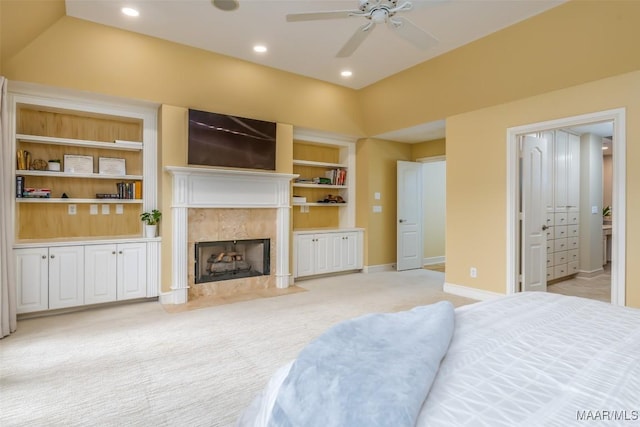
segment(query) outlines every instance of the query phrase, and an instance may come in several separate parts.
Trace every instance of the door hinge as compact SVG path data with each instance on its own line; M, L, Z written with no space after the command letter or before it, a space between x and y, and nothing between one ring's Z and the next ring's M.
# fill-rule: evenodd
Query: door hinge
M519 212L518 214L518 218L520 221L524 220L524 214L523 212Z
M522 274L518 275L518 283L522 284L523 278L523 277Z

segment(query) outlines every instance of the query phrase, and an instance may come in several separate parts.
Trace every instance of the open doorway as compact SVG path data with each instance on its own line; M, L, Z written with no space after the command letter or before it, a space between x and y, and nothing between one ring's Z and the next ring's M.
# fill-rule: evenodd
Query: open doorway
M435 156L416 159L422 164L423 174L423 197L424 201L423 205L424 243L424 267L427 269L441 272L445 272L446 267L445 246L446 214L446 160L445 156Z
M610 300L613 304L624 305L625 272L625 162L624 109L618 109L512 128L508 130L508 173L507 294L518 292L531 283L532 271L538 281L536 290L546 290L547 278L547 263L552 263L550 283L574 273L599 274L603 269L593 267L599 263L610 272ZM549 210L548 191L539 187L534 193L538 199L538 205L532 202L533 210L521 211L521 204L527 204L521 198L526 192L527 179L520 177L525 168L526 156L520 159L520 149L524 135L534 136L528 143L534 145L535 139L544 140L550 133L552 138L558 137L561 144L569 145L567 134L575 141L588 147L581 157L583 162L595 158L595 146L599 143L600 173L593 183L581 186L578 192L583 203L564 200L560 203L550 202L565 208L565 214ZM610 158L611 176L610 204L605 204L601 136L594 134L593 124L609 124L612 130L611 137L614 147ZM582 268L579 262L572 265L567 258L572 256L569 233L575 233L574 242L582 241L585 246L572 254L583 260ZM526 234L520 235L520 230L528 227L530 236L541 235L543 240L530 240L535 251L533 256L527 256ZM607 205L615 215L611 217L609 225L602 222L603 209ZM540 214L541 221L538 227L533 220L531 212ZM533 158L541 159L548 154L542 151L538 154L533 150ZM542 165L531 169L536 173L546 174ZM583 179L588 179L590 164L586 164ZM548 186L548 180L534 180L542 187ZM573 155L565 150L562 160L566 166L566 159ZM609 226L610 236L603 238L605 224ZM540 165L548 164L547 160L539 160ZM560 170L564 174L571 174L566 170ZM573 267L573 271L562 270ZM585 135L583 142L580 135ZM555 136L558 131L561 135Z

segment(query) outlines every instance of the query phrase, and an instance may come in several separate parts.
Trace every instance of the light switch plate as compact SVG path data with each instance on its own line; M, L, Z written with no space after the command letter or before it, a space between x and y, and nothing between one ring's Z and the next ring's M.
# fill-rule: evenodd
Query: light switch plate
M115 207L115 213L118 214L123 214L123 205L121 204L116 204Z
M91 204L90 207L90 215L97 215L98 213L98 205L96 204Z
M69 204L68 207L68 215L76 215L77 211L77 206L74 204Z
M381 198L381 193L379 192L375 192L374 195L374 199L376 200L380 200Z
M382 211L382 206L378 205L374 205L373 208L373 212L376 213L381 213Z
M110 206L107 204L103 204L102 207L102 214L105 215L109 215L110 213Z

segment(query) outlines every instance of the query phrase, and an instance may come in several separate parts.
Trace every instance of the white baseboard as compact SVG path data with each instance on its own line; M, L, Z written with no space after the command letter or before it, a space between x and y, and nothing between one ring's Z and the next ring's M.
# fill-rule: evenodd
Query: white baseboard
M598 269L589 271L583 270L579 271L577 275L577 277L586 278L591 278L600 275L604 272L604 268L600 268Z
M444 256L438 256L436 257L427 257L423 259L423 265L428 265L441 264L446 262L446 257Z
M362 272L365 273L373 273L389 271L395 271L395 264L391 263L393 264L386 264L370 266L363 266Z
M168 292L160 292L159 299L159 303L169 305L172 304L183 304L187 302L188 298L188 288L177 288L172 290Z
M493 292L480 289L457 285L445 282L443 286L443 290L444 292L473 299L482 301L486 300L493 299L504 296L505 295Z

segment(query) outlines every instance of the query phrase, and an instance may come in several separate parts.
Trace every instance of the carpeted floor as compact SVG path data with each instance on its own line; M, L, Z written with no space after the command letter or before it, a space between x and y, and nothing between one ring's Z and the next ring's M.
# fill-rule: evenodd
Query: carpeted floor
M297 283L308 291L174 313L168 312L157 302L133 304L19 321L17 332L0 341L0 424L4 426L231 426L276 369L296 356L303 346L330 326L342 320L367 313L399 311L449 298L457 306L475 301L441 292L445 274L421 269L402 272L355 274L302 281Z

